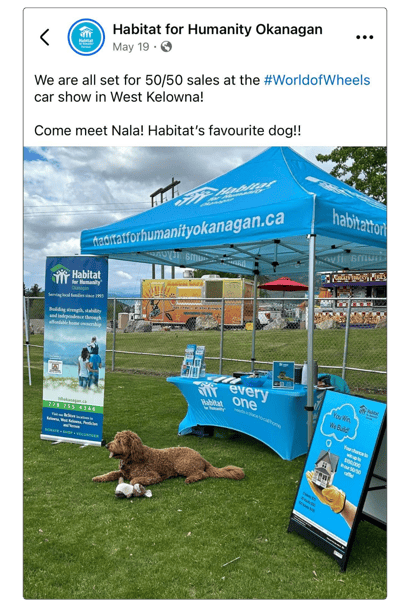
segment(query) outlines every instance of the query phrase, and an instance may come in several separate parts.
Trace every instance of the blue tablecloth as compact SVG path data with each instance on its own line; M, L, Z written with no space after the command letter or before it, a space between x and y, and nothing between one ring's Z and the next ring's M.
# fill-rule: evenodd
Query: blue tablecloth
M307 403L307 387L297 384L294 389L272 389L268 381L264 386L256 388L238 384L234 385L217 383L212 381L216 376L209 375L205 378L189 379L182 377L171 377L166 380L180 389L188 404L187 414L180 424L178 433L182 435L190 433L195 426L210 426L227 428L247 434L263 442L279 454L282 459L291 460L307 452L307 413L304 408ZM320 397L316 400L319 405Z

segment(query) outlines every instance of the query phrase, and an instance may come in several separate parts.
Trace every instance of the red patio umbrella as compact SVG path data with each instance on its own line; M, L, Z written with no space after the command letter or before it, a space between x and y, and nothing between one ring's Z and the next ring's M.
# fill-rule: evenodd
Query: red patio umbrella
M259 285L258 284L258 288L267 290L278 291L308 291L308 286L297 282L287 277L282 277L274 281Z
M307 291L309 287L301 283L294 281L287 277L282 277L274 281L259 285L258 284L258 288L267 290L278 291L283 291L283 298L286 291ZM282 315L284 311L284 302L283 300L282 311Z

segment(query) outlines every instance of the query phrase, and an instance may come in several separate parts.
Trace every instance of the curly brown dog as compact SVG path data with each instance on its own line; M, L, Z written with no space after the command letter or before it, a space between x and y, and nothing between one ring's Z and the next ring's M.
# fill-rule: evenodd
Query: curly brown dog
M113 471L101 476L96 476L92 480L96 482L118 481L122 477L127 480L133 485L139 483L145 486L158 483L170 477L185 476L185 483L192 483L209 477L239 480L246 476L241 468L234 466L226 466L222 468L216 468L209 463L195 450L185 447L180 447L161 449L155 449L144 445L138 435L130 430L117 433L113 441L107 444L106 448L110 451L110 457L120 460L119 470Z

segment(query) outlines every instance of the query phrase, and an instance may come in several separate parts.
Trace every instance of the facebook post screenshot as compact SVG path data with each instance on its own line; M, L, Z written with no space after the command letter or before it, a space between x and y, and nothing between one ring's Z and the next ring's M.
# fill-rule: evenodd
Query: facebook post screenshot
M140 600L387 599L387 16L385 7L43 7L26 6L23 11L23 376L24 386L23 517L24 559L20 598L42 600Z

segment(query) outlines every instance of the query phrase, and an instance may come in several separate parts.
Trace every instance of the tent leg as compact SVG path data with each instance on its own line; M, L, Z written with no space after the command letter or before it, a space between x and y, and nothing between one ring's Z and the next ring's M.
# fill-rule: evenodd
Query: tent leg
M255 360L256 344L256 330L257 308L257 282L258 274L255 270L254 277L254 285L253 308L253 312L252 335L252 343L251 366L251 371L254 371Z
M29 383L30 387L32 385L31 378L30 354L29 329L28 324L26 305L26 301L30 302L28 301L30 300L25 298L27 297L23 297L23 306L24 320L26 339L26 349L27 355L28 373Z
M222 375L223 371L223 350L224 330L225 308L225 300L226 299L222 298L221 305L221 324L220 345L220 349L219 370L219 374Z
M114 371L115 367L115 360L116 340L116 298L114 298L113 303L113 340L112 361L112 371Z
M345 332L345 339L343 359L342 374L342 378L345 379L346 368L347 360L347 356L349 336L350 323L351 311L352 300L350 296L348 303Z
M308 430L308 448L309 448L313 434L314 391L313 363L314 349L313 345L314 325L314 310L315 296L314 292L315 286L315 249L316 235L312 234L309 237L309 280L308 284L309 288L308 295L308 350L307 354L308 372L307 394Z

